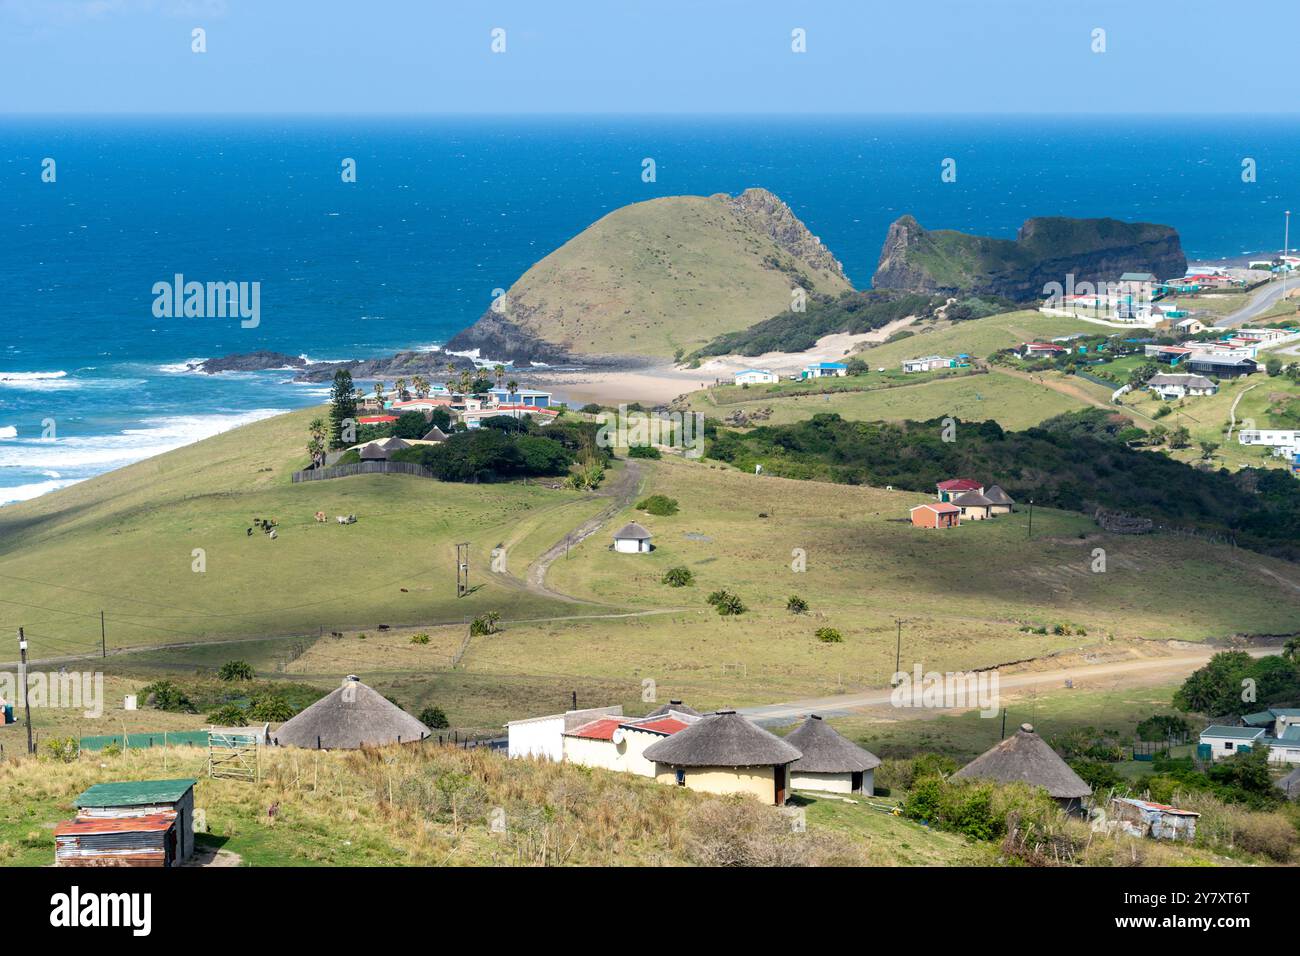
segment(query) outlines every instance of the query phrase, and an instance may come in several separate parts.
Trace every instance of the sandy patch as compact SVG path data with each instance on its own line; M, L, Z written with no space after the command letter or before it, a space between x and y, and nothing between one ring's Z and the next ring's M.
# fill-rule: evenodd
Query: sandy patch
M589 403L614 404L621 402L666 403L685 393L731 381L736 372L751 368L771 370L783 376L796 373L806 366L817 362L842 360L861 344L882 342L895 332L913 323L916 317L905 317L870 332L857 334L837 333L822 337L811 349L801 352L771 352L756 356L721 356L709 359L695 369L669 364L632 370L606 371L534 371L529 380L553 387L573 406Z

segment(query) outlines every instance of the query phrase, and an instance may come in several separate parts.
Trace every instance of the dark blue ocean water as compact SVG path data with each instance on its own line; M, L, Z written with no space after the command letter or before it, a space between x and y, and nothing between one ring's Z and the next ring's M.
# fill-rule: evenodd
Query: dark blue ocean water
M207 377L181 371L184 361L265 348L322 359L362 357L442 342L483 313L494 289L508 287L529 265L610 210L634 201L672 194L707 194L763 186L779 194L839 257L856 285L868 285L889 221L908 211L926 225L1010 237L1025 218L1037 215L1106 216L1162 222L1178 227L1190 257L1218 257L1281 247L1283 210L1300 201L1300 124L1293 120L1078 118L774 118L295 119L0 119L0 437L0 478L0 502L27 497L271 412L321 401L323 388L287 384L286 372ZM195 280L261 282L261 325L245 330L234 319L154 318L152 286L178 273ZM341 182L342 158L357 160L357 183ZM1244 157L1257 160L1258 182L1242 183ZM957 160L957 182L941 182L941 161ZM57 161L57 182L40 180L45 156ZM657 182L641 181L644 157L657 164ZM40 438L46 419L54 421L56 439Z

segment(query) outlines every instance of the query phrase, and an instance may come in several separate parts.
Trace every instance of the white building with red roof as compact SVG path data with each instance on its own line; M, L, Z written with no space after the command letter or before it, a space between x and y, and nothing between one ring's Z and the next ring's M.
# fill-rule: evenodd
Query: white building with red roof
M564 713L507 722L507 752L510 757L535 757L651 777L655 777L655 764L642 756L645 749L657 741L681 731L700 719L700 715L687 706L675 706L675 701L643 717L625 717L620 705L569 711Z
M942 481L937 484L938 499L942 502L948 502L961 495L970 492L981 494L985 491L983 484L975 480L967 478L955 478Z

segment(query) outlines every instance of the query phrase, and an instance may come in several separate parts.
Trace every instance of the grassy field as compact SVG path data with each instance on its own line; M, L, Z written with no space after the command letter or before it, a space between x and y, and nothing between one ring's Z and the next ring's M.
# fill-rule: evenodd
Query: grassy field
M1039 341L1077 333L1094 334L1106 328L1096 324L1067 317L1049 316L1034 310L1021 310L953 324L920 324L913 327L918 334L900 340L875 346L858 353L872 367L896 368L903 360L931 354L950 355L966 353L978 358L985 358L995 351L1033 341Z
M6 585L0 607L5 630L26 626L36 658L99 649L101 608L106 614L109 648L230 638L315 635L337 629L462 620L490 609L511 617L541 617L562 605L528 593L488 573L491 549L508 542L510 567L521 568L568 529L605 505L599 497L532 484L465 485L402 476L372 475L292 485L289 472L302 465L307 422L320 411L305 410L259 422L0 511L0 578ZM469 542L473 595L458 601L455 592L455 542ZM254 517L278 518L278 539L245 532ZM359 518L353 526L338 526L332 516L353 513ZM202 549L207 570L194 571L195 549ZM330 516L324 525L312 519L318 509Z
M822 395L774 396L716 406L702 393L693 393L690 408L713 417L739 410L748 413L771 408L771 416L762 420L764 424L788 424L806 419L817 413L833 412L852 420L923 420L951 416L966 421L996 420L1006 429L1024 429L1055 415L1085 407L1083 402L1025 380L990 374L960 376L946 375L915 383L860 391L832 391Z

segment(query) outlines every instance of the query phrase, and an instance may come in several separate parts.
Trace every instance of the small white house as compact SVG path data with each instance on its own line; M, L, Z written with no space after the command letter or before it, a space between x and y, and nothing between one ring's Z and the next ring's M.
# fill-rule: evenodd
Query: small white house
M847 365L843 363L829 362L821 362L806 366L801 374L801 378L840 377L845 377L848 373Z
M506 724L507 734L507 755L512 758L540 757L557 763L564 758L564 733L600 717L622 716L622 705L604 706L511 721Z
M769 370L747 369L735 373L734 381L737 386L753 384L760 384L775 383L779 381L777 374Z
M942 368L954 367L957 363L954 358L936 355L931 355L923 357L905 360L901 363L902 371L906 373L924 372Z
M652 549L651 541L652 535L648 530L636 522L630 522L614 534L614 551L621 553L649 553Z
M1211 748L1211 758L1217 760L1232 756L1243 749L1250 749L1265 736L1264 728L1240 727L1233 727L1221 725L1213 725L1203 730L1198 742Z
M1278 429L1241 429L1238 433L1238 442L1243 445L1261 445L1273 448L1275 454L1285 454L1291 450L1300 450L1300 430Z
M1218 385L1205 376L1193 374L1161 374L1153 375L1147 382L1147 388L1165 400L1175 400L1190 396L1209 396L1217 393Z

